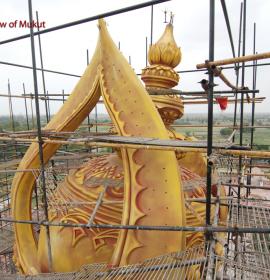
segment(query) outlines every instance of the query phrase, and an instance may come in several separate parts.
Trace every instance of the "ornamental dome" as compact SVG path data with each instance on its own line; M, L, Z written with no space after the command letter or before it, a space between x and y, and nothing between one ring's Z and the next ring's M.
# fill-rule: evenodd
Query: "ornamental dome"
M181 60L181 50L177 45L174 38L173 31L173 26L171 22L165 26L166 27L162 35L158 41L150 47L148 54L148 60L150 65L143 69L142 72L141 78L145 84L146 88L159 89L168 89L172 88L178 84L179 80L179 75L173 68L179 64ZM180 97L173 95L167 94L169 95L155 95L151 96L151 97L163 120L166 126L171 125L176 119L181 118L184 112L184 108L183 103Z
M179 81L179 74L173 69L181 62L181 50L177 45L174 38L173 31L173 27L172 23L167 24L163 34L160 38L155 44L151 45L148 54L148 60L150 65L143 69L141 77L145 84L147 88L161 88L168 89L173 87L177 85Z
M174 68L181 62L181 51L179 47L177 45L174 38L173 33L173 26L170 22L169 24L167 24L164 32L160 39L156 43L151 46L150 47L148 54L148 60L150 64L151 65L164 65L169 67Z

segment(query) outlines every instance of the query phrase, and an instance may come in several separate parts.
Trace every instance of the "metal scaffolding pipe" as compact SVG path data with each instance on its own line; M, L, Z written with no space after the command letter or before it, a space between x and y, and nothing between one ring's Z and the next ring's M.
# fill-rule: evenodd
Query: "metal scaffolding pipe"
M208 159L212 154L213 138L213 97L214 89L213 91L214 79L213 71L209 71L209 85L208 94L208 117L207 140L207 155ZM209 31L209 61L213 61L214 59L215 27L215 0L210 0L209 5L210 3L210 8ZM206 202L207 200L206 207L206 224L208 227L211 223L211 203L212 181L212 166L207 163L207 179ZM206 240L212 239L208 233L206 236Z
M153 0L151 1L150 1L119 9L104 13L93 16L86 18L70 22L64 24L49 28L38 31L33 33L33 37L39 34L43 34L63 29L74 26L93 21L99 19L108 17L124 13L135 10L154 5L170 1L172 0ZM28 38L31 36L29 34L25 34L20 36L5 40L1 41L0 44L1 45L12 42Z
M235 50L233 40L230 24L229 18L228 14L225 0L221 0L221 3L224 16L226 24L231 46L233 57L237 56L235 54Z
M45 219L48 220L48 207L46 190L45 171L45 167L43 155L43 143L41 127L40 113L39 109L38 90L38 86L36 66L35 47L33 29L32 25L30 28L30 35L29 35L31 43L31 50L33 69L33 77L34 89L35 101L36 113L36 117L38 136L39 157L40 161L41 175L41 179L42 187L44 202L44 209ZM48 266L50 271L52 271L52 257L50 237L50 231L48 226L46 226L47 247L48 251ZM28 0L29 17L29 21L32 22L33 21L32 10L32 0Z
M44 72L48 72L49 73L62 75L74 77L79 78L81 77L81 75L63 72L61 71L52 70L48 69L43 69ZM20 64L2 61L0 61L0 64L4 65L17 67L21 68L30 69L31 71L32 67L31 66ZM181 70L175 72L182 74L185 73L202 72L206 70L204 69L188 69L186 70ZM270 63L260 63L255 65L258 67L263 66L270 66ZM221 68L224 70L235 69L235 66L227 66ZM246 67L245 68L253 67L253 64L248 64L244 66ZM42 71L42 69L37 67L36 70L41 71ZM136 75L140 76L142 74L138 73Z
M129 225L97 224L91 224L91 225L79 223L67 223L42 221L26 220L17 220L6 218L0 218L0 221L11 223L29 224L43 226L71 227L78 228L82 228L113 229L117 229L122 230L126 229L131 230L159 231L173 231L196 232L207 232L211 233L215 232L219 232L248 233L270 233L270 228L268 227L263 228L247 227L227 226L229 227L221 226L196 226L198 227L190 226L158 226L136 225Z

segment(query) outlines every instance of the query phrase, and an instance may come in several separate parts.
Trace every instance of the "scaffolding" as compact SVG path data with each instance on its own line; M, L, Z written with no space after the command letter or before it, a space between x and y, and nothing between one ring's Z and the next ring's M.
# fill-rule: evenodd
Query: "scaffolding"
M214 83L214 77L219 78L232 89L225 91L215 91L213 85L206 91L148 90L150 95L179 95L185 105L208 104L207 125L192 125L207 128L207 140L193 141L167 140L133 137L120 137L111 132L112 124L107 122L98 122L98 111L96 105L93 120L89 116L76 132L58 132L42 129L39 106L44 102L46 113L46 123L51 119L50 104L57 101L65 102L69 95L63 92L51 94L46 91L39 95L37 76L37 71L41 71L45 90L44 74L48 72L57 75L80 77L76 74L57 71L36 66L36 59L34 37L38 36L40 56L42 59L41 35L50 32L142 8L151 7L151 43L153 28L153 6L171 0L154 0L42 30L34 31L32 27L29 34L1 41L0 45L29 38L31 42L32 66L0 61L4 65L33 70L34 93L26 93L25 88L23 93L19 95L11 94L9 83L7 94L1 94L0 98L8 98L9 106L11 130L0 132L0 147L1 151L0 166L0 279L7 279L187 279L198 279L194 267L199 267L201 279L270 279L270 198L268 194L270 184L262 184L263 179L269 178L270 170L269 162L270 154L269 150L259 151L254 149L254 128L270 128L266 125L255 125L255 104L263 102L265 98L256 95L260 91L256 88L257 68L270 65L269 63L257 63L259 59L270 58L270 53L256 54L256 25L254 25L254 42L253 55L246 57L246 0L241 3L238 51L237 56L235 49L225 0L221 0L222 7L232 50L233 58L229 60L214 61L215 37L215 0L209 0L209 57L205 62L197 65L197 69L177 71L181 73L208 71L210 85ZM206 184L206 198L191 198L184 201L187 207L192 208L191 203L205 204L206 217L204 226L163 226L108 224L94 223L94 218L102 205L116 203L123 204L123 201L104 201L104 194L108 186L123 186L123 180L92 178L92 183L105 186L95 202L79 201L60 201L56 199L57 188L69 172L91 158L107 155L115 148L151 149L182 152L198 152L207 154L207 174L206 181L187 182L184 188L191 188L195 184ZM58 226L100 229L107 228L120 230L125 229L156 231L170 231L203 232L206 240L204 245L146 260L139 264L116 268L110 268L104 263L85 265L78 271L66 273L52 273L29 276L19 275L12 260L14 240L13 223L32 224L37 236L41 226L45 226L48 234L50 227ZM17 172L31 172L35 178L35 189L32 200L32 220L13 220L10 207L10 195L13 176ZM213 105L217 96L227 97L229 103L235 104L233 123L228 127L232 129L231 135L222 142L213 142L213 128L223 126L214 124ZM49 222L48 209L65 213L80 204L88 205L92 209L87 223L71 223ZM18 165L29 145L34 142L39 144L40 169L17 169ZM12 101L13 97L24 102L27 125L27 131L15 131L15 119ZM42 146L45 142L63 145L46 166L44 163ZM253 84L252 89L245 88L245 70L248 66L253 68ZM235 69L237 78L235 85L228 80L222 72L223 69ZM244 107L246 103L252 106L251 125L244 124ZM227 221L220 225L218 211L221 206L228 209ZM213 171L218 172L217 196L212 198ZM216 254L215 247L217 242L222 243L225 249L224 257ZM250 129L250 138L249 145L244 145L243 136L245 127ZM32 9L32 1L28 0L29 12L29 20L33 20ZM227 242L221 241L217 233L225 233ZM226 188L226 196L220 196L221 185ZM237 125L237 109L240 105L240 123ZM189 127L189 125L171 125L177 128ZM213 203L217 207L214 214L211 209ZM31 107L27 106L26 100L31 100ZM263 173L254 173L259 167ZM236 134L239 138L239 143L235 143ZM258 194L257 190L261 191L264 196ZM32 107L35 101L35 113ZM244 64L250 60L252 64Z

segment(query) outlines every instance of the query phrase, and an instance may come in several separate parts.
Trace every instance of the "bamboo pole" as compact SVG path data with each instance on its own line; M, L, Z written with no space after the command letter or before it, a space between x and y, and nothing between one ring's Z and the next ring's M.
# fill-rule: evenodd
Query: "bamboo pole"
M257 176L261 177L265 177L270 176L270 174L268 173L261 174L255 173L245 173L244 176L252 176L259 177ZM270 190L270 187L269 188Z
M267 53L256 54L244 56L240 56L240 57L226 59L214 61L205 62L200 64L197 64L196 67L197 69L201 69L210 67L213 65L218 66L232 64L243 62L265 59L270 58L270 52L265 52Z
M208 104L208 100L194 100L192 101L183 101L184 106L185 105L202 104ZM261 97L257 98L250 98L249 100L245 99L244 102L244 103L248 103L252 104L253 100L256 103L260 103L264 101L265 99L265 97ZM228 103L231 104L231 103L235 103L235 99L228 99ZM237 103L241 103L241 99L237 99L239 100L236 100ZM214 104L218 104L218 102L214 100L213 102Z
M234 184L230 183L222 182L222 185L225 187L233 187L237 188L235 187L239 188L237 187L244 188L257 189L270 190L270 187L255 185L251 185L239 184L241 185L237 184ZM250 200L251 200L251 198L247 198Z
M206 96L208 95L204 92L206 91L185 91L173 89L168 89L150 88L146 88L147 92L151 95L181 95L182 98L184 98L183 95L188 96ZM217 95L223 95L232 94L236 92L247 93L257 93L260 91L259 90L239 89L235 89L233 90L219 90L221 91L215 90L214 92L214 96Z
M211 200L212 203L216 203L219 200L231 200L235 198L236 197L230 196L226 197L226 196L224 197L222 196L218 198L214 197L212 197ZM206 199L204 198L186 198L185 201L190 202L206 202Z
M162 89L150 88L146 88L147 92L151 95L163 96L164 95L180 95L182 99L190 98L192 97L197 98L195 97L200 97L202 98L207 96L205 92L206 91L184 91L172 89ZM243 93L259 93L259 90L255 90L236 88L231 89L233 90L219 90L221 91L216 90L214 93L214 96L218 95L218 96L222 95L223 96L231 96L229 95L236 93L234 92ZM46 101L46 100L63 101L63 98L59 99L60 98L51 98L54 97L66 97L65 101L70 95L71 94L54 94L48 93L48 95L47 96L43 96L39 95L38 99ZM34 99L34 94L14 94L10 95L1 93L0 97L13 98ZM227 81L228 82L224 81L228 86L232 85ZM99 103L103 103L103 102L102 98L99 102Z
M7 131L0 133L0 136L8 136L14 138L19 136L23 137L28 136L36 136L37 132L36 130L32 130L28 131L16 131L18 132ZM89 132L82 131L66 132L58 132L51 130L47 130L43 129L42 134L46 136L51 136L55 135L59 136L64 135L70 135L74 134L79 135L85 135L90 136ZM208 125L204 125L196 124L198 125L180 124L172 124L171 127L188 128L206 128L207 126ZM113 126L113 124L112 123L108 123L104 122L106 123L92 123L85 125L81 125L80 128L84 128L96 126ZM238 129L241 127L237 125L236 126L230 125L221 125L217 124L212 127L217 128L225 128ZM258 125L252 126L248 125L244 125L243 128L253 128L266 129L270 128L270 125ZM99 134L93 133L90 134L92 135L115 135L115 133L111 133L101 132Z
M255 168L256 167L264 169L264 168L269 169L270 169L270 165L256 164L247 164L247 167Z
M206 153L207 149L206 148L190 147L181 147L167 146L143 144L143 143L138 144L122 143L117 143L97 141L78 141L75 139L73 139L77 141L67 140L43 139L43 143L65 145L69 144L76 145L94 147L104 147L119 148L142 149L157 150L185 152L193 152ZM224 155L229 155L255 157L259 157L270 158L270 151L258 151L236 150L226 149L214 148L215 152ZM18 138L14 139L9 137L0 137L0 141L9 141L29 143L38 143L37 139L23 139Z
M202 104L208 104L208 102L207 100L199 102L200 101L193 100L195 101L183 101L184 106L185 105ZM63 101L63 99L55 99L44 97L38 97L39 100L45 101L49 100L50 101ZM257 98L253 99L249 99L248 103L249 103L254 100L256 104L256 102L261 102L266 98ZM23 96L13 96L11 97L18 98L24 98ZM100 100L96 103L101 104L105 103L101 100ZM228 100L228 103L233 103L234 100ZM32 97L27 97L25 98L33 99ZM214 101L215 104L218 104L216 103L218 102ZM237 102L241 102L239 99ZM244 100L245 103L248 101ZM66 100L65 98L64 102Z
M215 75L215 71L214 74L215 76L220 78L227 86L236 91L240 90L242 89L232 84L229 80L222 72L221 68L218 68L221 69L217 71ZM210 68L214 69L213 68L217 69L214 65L213 67Z
M180 127L187 128L192 127L197 128L203 128L208 126L206 125L199 125L201 124L195 125L176 124L172 124L171 127ZM226 128L239 129L240 127L241 126L225 125L215 125L212 127L221 128ZM262 126L262 125L253 126L247 125L242 126L245 128L270 128L270 125L266 125ZM90 123L90 126L113 126L113 124L111 123L100 123L94 124L96 123ZM83 128L88 127L88 125L82 125Z
M55 136L60 137L72 136L72 135L76 134L76 136L87 136L85 137L92 136L111 136L116 135L116 133L106 132L97 132L99 133L85 131L65 132L59 132L55 131L43 130L42 132L42 136L45 137L51 137ZM30 137L36 137L37 135L37 131L31 131L33 132L18 133L8 132L0 133L0 136L3 137L9 137L13 139L15 138Z
M33 94L32 96L28 95L13 95L10 97L15 98L21 98L25 99L26 98L30 99L34 99L34 98ZM0 97L4 97L8 98L9 96L4 94L0 94Z

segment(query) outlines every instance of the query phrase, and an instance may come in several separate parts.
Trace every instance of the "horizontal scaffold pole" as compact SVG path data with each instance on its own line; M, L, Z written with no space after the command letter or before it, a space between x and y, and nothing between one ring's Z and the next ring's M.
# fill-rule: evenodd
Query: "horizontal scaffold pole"
M257 228L253 227L236 227L238 226L233 227L229 226L230 227L220 226L200 226L196 227L190 226L158 226L136 225L129 225L97 224L92 224L72 223L50 222L46 221L22 220L18 220L6 218L0 218L0 221L9 223L32 224L32 225L65 227L88 228L111 229L118 229L122 230L126 229L131 230L159 231L174 231L197 232L230 232L235 233L233 232L244 233L270 233L270 228L268 227Z
M66 145L69 144L84 146L95 147L104 147L119 148L142 149L161 150L168 151L191 152L195 152L206 153L206 147L187 147L179 146L177 147L173 145L156 145L152 143L140 143L132 144L121 142L123 143L116 143L100 141L91 141L88 139L79 139L65 140L47 139L43 139L43 143L58 144ZM219 147L213 147L216 153L224 155L244 156L257 158L270 158L270 151L259 151L243 150L227 149ZM4 137L0 137L0 141L10 141L13 143L19 142L28 143L37 142L37 139L18 138ZM176 143L182 141L172 140Z
M225 65L238 63L251 61L265 59L270 58L270 52L265 52L267 53L253 54L254 55L241 56L239 57L226 59L214 61L207 61L203 63L195 65L197 69L201 69L210 67L214 65L216 66L220 66Z
M150 1L123 8L100 14L90 17L78 20L49 28L38 31L33 34L35 36L41 34L49 33L50 32L59 30L78 25L82 24L96 20L112 16L139 9L158 4L165 2L172 1L170 0L153 0L151 1ZM5 40L1 41L0 44L1 45L30 37L30 34L26 34L20 36Z

